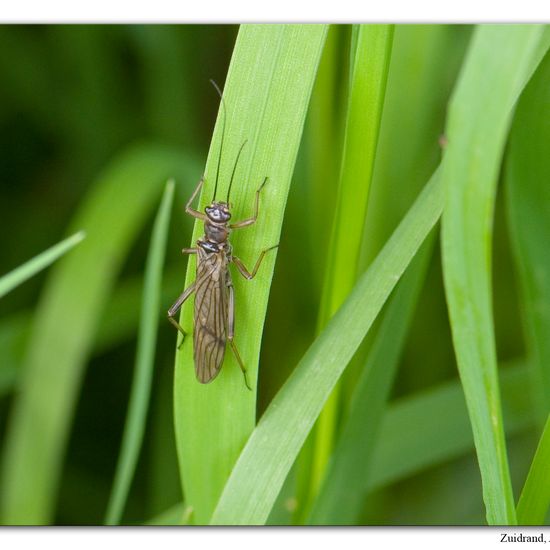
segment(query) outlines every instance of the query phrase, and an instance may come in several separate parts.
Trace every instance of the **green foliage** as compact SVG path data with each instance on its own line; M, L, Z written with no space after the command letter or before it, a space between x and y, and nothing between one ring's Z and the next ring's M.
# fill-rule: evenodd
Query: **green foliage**
M394 30L392 25L358 25L356 38L352 46L352 61L350 65L350 81L340 174L336 204L318 320L319 329L323 328L340 306L352 289L357 277L363 231L368 205L386 86ZM311 485L312 496L316 493L334 445L335 429L338 412L339 390L337 385L321 416L316 433Z
M52 263L85 238L85 232L79 232L61 242L40 254L14 270L0 278L0 298Z
M441 181L436 173L368 271L361 276L349 297L312 344L287 381L273 400L250 437L228 481L212 519L212 524L261 524L265 521L285 478L303 443L327 398L402 274L441 214L443 197Z
M507 201L510 229L523 298L522 302L528 349L534 365L532 387L531 391L537 406L541 424L545 422L550 406L550 340L548 336L550 329L550 311L547 305L550 300L550 258L546 236L550 230L550 190L546 183L550 175L550 161L545 145L550 138L550 128L547 121L550 110L550 56L546 56L520 99L511 132L506 167Z
M548 508L550 273L548 191L550 32L548 26L338 25L148 26L0 26L0 228L6 240L0 260L0 342L0 521L5 524L326 524L513 524L543 524ZM239 148L246 142L236 170L231 195L233 221L251 216L256 191L266 176L256 225L230 235L234 253L251 268L262 249L280 242L279 250L268 253L254 281L246 281L232 268L236 299L236 340L254 390L249 392L229 348L220 375L208 386L196 382L192 357L192 298L184 305L180 321L190 334L173 361L178 334L165 318L167 309L195 276L195 260L179 254L204 232L182 208L205 170L205 186L194 207L204 208L215 188L224 114L209 77L223 88L227 119L216 197L225 198ZM176 207L169 223L170 189L154 222L164 183L173 177ZM441 235L433 228L443 212ZM497 192L501 173L506 193Z
M238 220L250 216L255 193L266 176L270 179L262 191L258 222L250 228L233 232L234 254L242 258L249 267L253 265L261 250L278 243L286 200L310 94L326 31L324 26L253 25L241 27L230 67L224 96L227 109L227 135L224 141L224 161L220 168L218 197L225 197L237 153L243 142L247 140L231 196L232 203L236 205L232 215ZM255 423L255 391L247 391L239 367L230 350L226 354L225 366L214 383L203 387L195 379L192 355L192 338L188 338L176 358L175 391L175 424L183 486L187 503L193 510L193 521L200 524L208 522L227 478ZM233 276L236 298L235 341L248 372L248 378L254 389L257 381L261 334L276 254L275 250L266 257L256 278L252 282L244 281L236 271ZM206 168L206 184L200 206L210 201L214 187L224 111L220 112ZM192 307L189 301L183 308L181 325L190 333L192 325ZM194 260L188 269L186 287L195 279ZM202 223L196 223L193 242L203 233Z
M442 247L445 284L457 361L470 414L482 478L487 517L489 524L514 524L515 509L510 480L501 414L492 313L491 256L491 231L498 171L514 105L540 57L539 47L544 38L544 27L533 26L484 26L476 29L461 75L450 103L446 134L448 145L443 160L442 175L446 188L446 204L443 218Z
M167 184L153 229L144 278L141 315L139 328L135 370L123 439L112 492L106 516L106 524L113 525L119 524L121 519L138 458L143 439L152 380L157 333L158 315L160 300L163 268L167 236L174 191L174 183L171 179Z
M548 467L550 460L550 415L546 423L521 495L518 503L517 510L518 523L521 525L538 525L543 524L550 505L550 470Z

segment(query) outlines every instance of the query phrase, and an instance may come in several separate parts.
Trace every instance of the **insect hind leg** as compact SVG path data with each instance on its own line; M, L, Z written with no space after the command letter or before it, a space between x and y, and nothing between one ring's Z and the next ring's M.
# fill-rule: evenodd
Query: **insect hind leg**
M232 338L228 340L230 344L233 352L236 358L240 368L243 374L245 384L248 389L248 390L252 391L252 387L250 385L248 379L247 370L241 358L235 343L233 339Z
M176 301L170 308L167 313L168 319L172 325L176 327L178 331L182 334L182 338L178 346L178 350L180 349L186 337L187 333L176 320L175 316L187 298L192 294L195 289L196 283L193 283L180 295Z
M243 374L246 387L251 391L253 391L249 383L247 375L247 370L242 360L239 352L234 341L234 289L232 285L228 285L229 294L228 311L228 333L227 338L231 346L233 352L241 370Z

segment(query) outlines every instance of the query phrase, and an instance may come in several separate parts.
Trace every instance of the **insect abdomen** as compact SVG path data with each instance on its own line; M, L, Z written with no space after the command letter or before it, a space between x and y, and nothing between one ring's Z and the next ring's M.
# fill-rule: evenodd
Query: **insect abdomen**
M226 281L226 259L223 251L212 253L202 250L199 246L199 251L197 259L197 278L194 313L194 360L197 379L203 383L208 383L216 377L220 370L223 362L226 346L228 305Z

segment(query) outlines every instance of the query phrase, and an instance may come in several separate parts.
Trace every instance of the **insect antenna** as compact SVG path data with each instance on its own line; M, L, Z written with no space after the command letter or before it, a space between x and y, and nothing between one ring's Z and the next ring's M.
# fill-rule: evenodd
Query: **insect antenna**
M229 186L228 189L226 203L229 204L229 200L231 188L232 186L233 180L241 153L248 140L246 139L241 146L237 155L234 167L232 173Z
M225 134L226 116L226 111L225 102L221 91L216 82L212 79L210 79L210 82L213 86L217 92L219 96L221 101L223 114L222 125L222 134L220 144L220 148L217 167L216 174L215 186L212 199L212 202L214 202L217 190L219 177L220 168L223 146Z

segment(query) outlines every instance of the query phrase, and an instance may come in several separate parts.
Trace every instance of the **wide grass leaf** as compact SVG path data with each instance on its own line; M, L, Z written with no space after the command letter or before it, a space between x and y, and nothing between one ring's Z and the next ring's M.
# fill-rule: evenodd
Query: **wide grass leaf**
M174 181L168 181L153 229L145 272L135 368L126 421L114 483L107 510L105 524L116 525L120 522L135 470L144 434L152 381L158 325L158 314L161 298L162 275L171 210L174 193Z
M0 279L0 298L51 264L85 238L85 232L79 232L55 245L38 255L12 271L4 275Z
M441 214L443 199L443 189L437 174L435 174L367 272L361 276L352 292L309 349L269 406L249 439L227 483L212 519L211 524L264 524L288 472L331 391L380 311L392 290Z
M541 57L541 40L544 36L544 26L481 26L476 29L456 88L450 104L446 132L448 143L442 166L442 178L447 191L442 226L442 244L444 279L456 357L469 411L482 479L484 500L489 524L514 524L516 519L503 429L498 381L492 310L491 257L493 213L499 167L514 104Z
M252 227L232 233L233 252L251 267L263 249L278 244L286 201L310 95L327 29L325 25L245 25L240 28L224 90L227 119L223 147L220 153L223 123L223 109L219 113L206 168L206 181L199 209L212 200L219 158L221 154L217 200L225 199L239 148L247 141L240 159L231 193L232 215L235 221L251 216L256 191L267 176L268 182L261 192L258 222ZM235 343L246 366L253 391L247 391L240 369L229 348L226 354L223 368L214 383L202 386L195 378L192 350L192 337L188 337L177 354L175 377L175 424L180 470L186 502L193 510L193 522L201 525L208 522L232 468L255 424L256 390L260 345L276 253L272 250L266 257L254 281L244 281L236 271L233 278L236 298ZM187 333L192 334L192 298L184 305L180 322ZM195 279L195 262L193 258L187 272L186 287ZM192 243L203 234L203 222L196 224Z
M5 442L1 488L2 523L7 524L47 524L53 520L58 487L66 445L85 365L93 344L99 320L130 245L152 211L165 181L171 176L187 175L185 158L172 150L144 145L134 147L115 161L98 180L71 225L86 230L87 238L72 254L65 257L52 269L36 312Z

